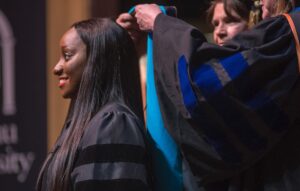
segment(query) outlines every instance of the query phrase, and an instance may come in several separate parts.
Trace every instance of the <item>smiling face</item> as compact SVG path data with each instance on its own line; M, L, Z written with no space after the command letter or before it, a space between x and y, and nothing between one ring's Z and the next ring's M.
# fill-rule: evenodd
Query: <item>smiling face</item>
M83 42L78 34L74 28L71 28L64 34L60 41L61 53L60 59L54 68L54 74L59 77L59 83L58 85L61 90L62 96L65 98L72 98L76 97L84 68L86 64L87 60L86 50L86 46Z
M214 28L213 35L214 42L221 46L227 41L231 39L240 32L244 31L248 28L246 19L245 21L240 17L232 10L232 17L229 17L226 13L224 9L224 5L221 1L215 5L215 7L213 13L212 20L211 22Z

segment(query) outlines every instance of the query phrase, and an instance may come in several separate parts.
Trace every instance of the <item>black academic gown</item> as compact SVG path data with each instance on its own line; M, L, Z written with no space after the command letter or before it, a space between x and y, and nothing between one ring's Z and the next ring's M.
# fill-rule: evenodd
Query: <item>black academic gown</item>
M160 14L155 21L153 34L155 79L160 106L166 127L180 148L183 160L188 168L183 169L184 184L185 190L225 191L289 191L300 190L300 95L299 72L293 34L285 18L281 16L263 21L251 31L244 32L222 47L208 43L203 35L199 30L188 24L175 18ZM192 176L187 177L189 173L185 169L190 169Z
M126 105L115 102L111 102L102 107L100 111L92 118L84 132L76 152L76 156L70 177L71 179L69 190L76 191L145 191L151 190L151 180L149 154L147 147L147 142L142 122ZM68 123L63 130L61 135L58 139L51 159L47 165L43 175L43 179L40 190L45 191L49 190L47 177L51 176L49 169L53 167L57 152L60 148L70 129Z

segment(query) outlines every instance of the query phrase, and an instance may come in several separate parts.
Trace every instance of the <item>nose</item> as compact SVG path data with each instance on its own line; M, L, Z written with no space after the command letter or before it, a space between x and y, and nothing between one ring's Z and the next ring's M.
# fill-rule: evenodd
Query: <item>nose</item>
M63 67L61 62L59 61L55 66L53 70L53 74L55 75L59 75L58 76L62 74L63 70Z
M227 32L223 24L219 24L215 29L214 32L217 38L222 39L226 37L227 36Z

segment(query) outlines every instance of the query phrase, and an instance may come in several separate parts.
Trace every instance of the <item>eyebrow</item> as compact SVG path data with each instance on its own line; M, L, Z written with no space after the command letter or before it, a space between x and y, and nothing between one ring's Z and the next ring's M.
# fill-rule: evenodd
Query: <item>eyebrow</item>
M61 49L67 51L69 51L73 49L72 47L65 45L61 46Z

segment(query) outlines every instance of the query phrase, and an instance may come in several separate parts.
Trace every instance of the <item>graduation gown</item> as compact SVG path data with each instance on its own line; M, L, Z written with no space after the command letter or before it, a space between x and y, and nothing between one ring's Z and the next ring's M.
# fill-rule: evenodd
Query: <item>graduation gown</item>
M81 139L77 152L72 171L70 175L71 179L69 190L80 191L143 191L151 190L150 158L148 153L146 136L143 127L142 121L124 104L115 102L111 102L102 107L89 123ZM49 190L48 185L47 177L51 176L48 169L53 167L56 154L67 135L70 128L66 125L57 141L52 157L46 167L42 181L41 190L45 191Z
M154 67L157 92L165 126L176 142L179 148L184 162L183 175L185 190L226 191L291 191L300 189L300 95L299 72L294 38L288 22L283 16L267 19L260 23L252 30L242 33L222 47L208 43L202 33L196 28L178 19L161 14L155 20L153 35ZM300 23L300 16L296 15L296 22Z

